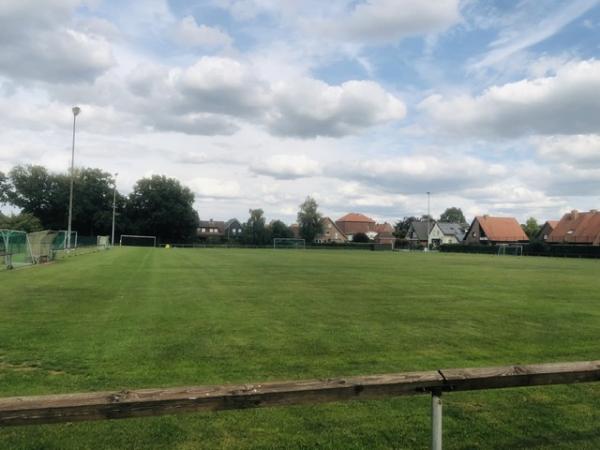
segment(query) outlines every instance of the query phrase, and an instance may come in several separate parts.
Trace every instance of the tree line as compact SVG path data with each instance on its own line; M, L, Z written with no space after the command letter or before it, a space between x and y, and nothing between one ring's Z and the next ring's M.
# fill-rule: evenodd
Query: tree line
M197 236L199 217L193 206L194 194L176 179L156 175L138 180L129 195L123 195L115 189L115 180L111 174L95 168L78 168L74 173L74 193L72 229L84 236L110 235L112 227L113 195L116 194L115 201L117 217L115 230L116 236L123 234L156 235L161 242L192 242ZM20 210L19 214L6 216L0 213L0 228L15 229L30 232L45 229L61 230L67 228L70 176L63 173L53 173L38 165L21 165L15 167L7 174L0 172L0 204L12 205ZM295 235L286 224L278 219L267 224L263 209L251 209L247 220L242 227L242 233L237 239L243 244L264 245L272 243L273 238L291 238ZM310 242L322 231L321 217L315 200L309 197L300 207L298 218L300 236Z
M155 175L137 181L128 197L116 191L116 235L126 233L158 236L165 241L185 241L194 238L199 221L198 214L193 208L194 194L175 179ZM22 211L17 215L0 217L0 227L33 231L41 229L65 230L67 225L70 179L70 175L50 172L45 167L34 165L15 166L8 174L0 173L0 203L11 205ZM112 226L113 196L115 192L115 180L110 173L95 168L78 168L74 173L73 210L72 229L83 235L110 235Z

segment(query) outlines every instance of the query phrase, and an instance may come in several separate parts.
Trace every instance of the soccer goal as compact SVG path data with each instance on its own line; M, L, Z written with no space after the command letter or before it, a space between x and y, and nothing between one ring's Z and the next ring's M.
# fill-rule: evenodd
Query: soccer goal
M273 249L280 248L305 249L305 239L289 238L273 238Z
M0 229L0 260L7 269L34 264L30 242L27 233L23 231Z
M156 247L156 236L134 235L121 235L119 245L122 246L137 246L152 247Z
M523 254L523 245L513 244L499 244L498 247L498 255L522 256Z

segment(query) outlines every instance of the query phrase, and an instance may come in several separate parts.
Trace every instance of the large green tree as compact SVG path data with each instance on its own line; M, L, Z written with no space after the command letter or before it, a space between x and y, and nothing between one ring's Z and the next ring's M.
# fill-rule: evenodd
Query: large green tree
M247 244L261 245L265 245L270 242L270 238L268 230L266 226L266 220L264 216L264 211L261 209L249 209L249 217L243 228L243 232L242 241Z
M3 204L8 203L11 189L10 190L10 185L8 177L1 171L0 172L0 205Z
M40 221L36 217L29 213L25 213L6 215L0 213L0 229L6 229L24 231L29 233L42 230L42 226Z
M398 221L394 226L394 234L397 238L401 239L405 238L411 223L415 221L419 221L420 219L416 217L412 216L408 216L403 218L404 219Z
M269 227L270 235L271 239L278 238L293 238L293 232L285 223L280 220L275 220L270 223Z
M318 211L318 205L315 199L309 196L308 196L300 206L300 209L297 216L300 236L308 243L312 243L316 237L318 235L323 232L322 216Z
M446 222L463 224L467 222L461 209L456 207L450 207L445 210L440 217L440 222Z
M522 227L524 231L527 235L529 239L533 239L536 237L540 230L540 226L535 218L531 217L530 217Z
M8 201L18 207L24 212L32 214L39 219L44 228L53 229L67 229L70 180L70 175L50 173L44 166L16 166L10 173L10 180L12 184L12 189L8 194ZM72 229L77 231L81 235L89 235L108 234L111 228L112 216L113 181L111 174L92 168L76 169L74 176L73 211ZM116 204L123 205L123 199L119 194Z
M182 186L178 180L163 176L155 175L149 178L144 178L138 181L129 197L126 209L126 215L131 224L131 231L137 234L157 236L161 241L182 242L188 241L194 238L199 224L198 213L193 209L194 195L187 187Z

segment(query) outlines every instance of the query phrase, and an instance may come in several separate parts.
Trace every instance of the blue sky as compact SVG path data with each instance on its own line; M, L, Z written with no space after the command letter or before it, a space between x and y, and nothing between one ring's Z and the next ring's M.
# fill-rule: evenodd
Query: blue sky
M477 1L365 0L360 1L224 0L188 1L46 0L42 9L36 0L4 0L0 6L0 170L7 171L16 164L43 164L57 171L65 171L69 161L71 105L81 105L76 163L118 173L118 188L128 193L137 179L154 173L177 177L196 193L196 206L202 218L246 218L248 208L262 207L268 217L294 221L298 206L308 194L317 198L323 213L335 218L351 210L389 221L426 212L426 191L432 191L432 211L436 216L449 206L461 207L468 217L482 213L553 220L573 208L585 210L599 207L600 195L600 7L598 0Z

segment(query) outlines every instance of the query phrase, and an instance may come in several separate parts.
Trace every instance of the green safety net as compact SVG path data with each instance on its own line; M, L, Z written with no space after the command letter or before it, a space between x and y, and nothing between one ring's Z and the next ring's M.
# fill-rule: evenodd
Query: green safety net
M33 260L31 248L27 233L23 231L0 229L0 265L1 265L7 268L13 268L32 264Z

